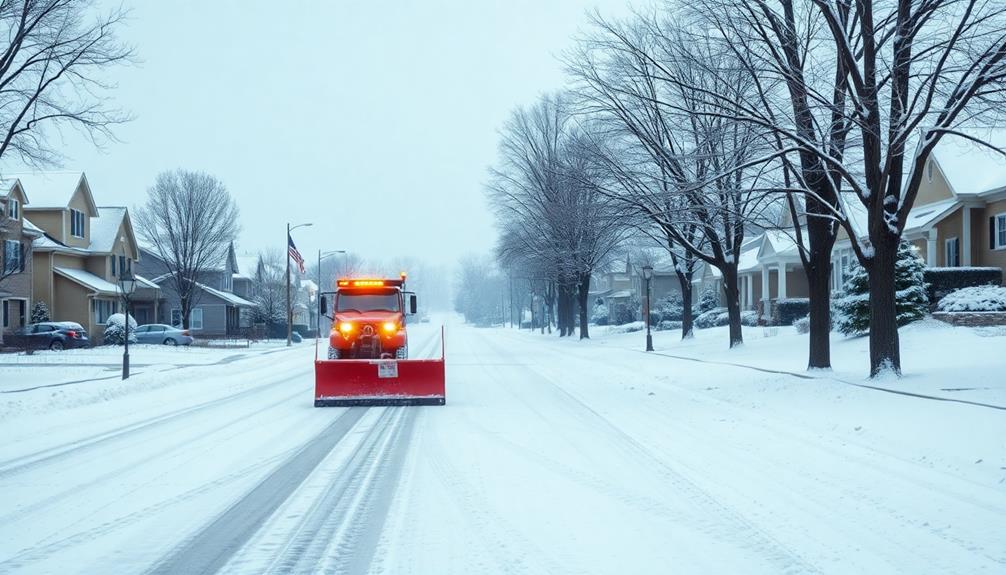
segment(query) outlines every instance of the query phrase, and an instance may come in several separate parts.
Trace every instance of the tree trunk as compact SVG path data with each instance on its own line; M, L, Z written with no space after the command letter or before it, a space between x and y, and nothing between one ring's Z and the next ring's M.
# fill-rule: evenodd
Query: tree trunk
M721 268L723 274L724 288L726 299L729 321L729 327L730 349L743 343L739 297L738 274L736 264L725 266L725 269Z
M688 339L694 336L692 305L693 296L692 279L692 273L685 273L677 271L681 291L682 301L682 327L681 325L682 340Z
M874 241L874 256L868 269L870 291L869 295L870 311L870 376L875 377L886 372L892 372L901 376L899 335L897 321L895 272L896 268L898 242L896 238L892 241Z
M579 316L579 335L580 339L589 339L588 322L588 313L587 306L590 283L590 273L584 273L580 275L578 298Z
M191 311L190 306L190 298L183 296L180 299L180 310L182 317L182 329L186 330L190 329L190 315Z
M831 326L830 307L831 287L830 283L832 268L831 258L835 237L831 230L833 224L831 220L823 217L809 216L807 228L808 248L807 265L803 268L808 281L809 309L809 342L808 369L830 369L830 338ZM808 209L828 213L822 208L817 208L816 201Z

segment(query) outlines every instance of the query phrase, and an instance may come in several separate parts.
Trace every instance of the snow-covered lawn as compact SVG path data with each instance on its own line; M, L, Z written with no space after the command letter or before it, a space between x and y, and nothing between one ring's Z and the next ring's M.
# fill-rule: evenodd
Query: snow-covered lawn
M1006 327L955 327L936 320L927 319L908 325L900 330L903 377L869 380L868 336L849 337L832 333L832 371L807 373L806 369L809 335L796 333L793 327L743 327L744 346L730 350L727 346L727 327L696 330L694 339L681 341L680 330L652 332L655 352L713 362L730 363L794 373L799 375L880 387L949 398L991 403L1006 407ZM645 332L617 333L618 327L592 327L592 345L607 346L639 350L645 349Z
M273 340L239 348L148 345L130 345L130 379L126 382L121 381L123 348L118 345L60 351L38 351L30 355L15 353L0 354L0 419L23 413L42 413L65 407L99 401L145 389L200 376L200 371L176 371L180 368L187 370L201 366L225 366L230 363L259 355L284 352L286 341ZM313 347L313 341L297 344L302 347Z

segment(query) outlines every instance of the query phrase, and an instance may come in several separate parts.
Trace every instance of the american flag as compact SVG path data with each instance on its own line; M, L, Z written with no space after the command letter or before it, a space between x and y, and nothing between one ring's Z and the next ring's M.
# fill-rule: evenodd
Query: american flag
M297 249L291 236L288 234L288 252L289 256L296 262L300 273L303 274L306 272L304 264L304 259L300 253Z

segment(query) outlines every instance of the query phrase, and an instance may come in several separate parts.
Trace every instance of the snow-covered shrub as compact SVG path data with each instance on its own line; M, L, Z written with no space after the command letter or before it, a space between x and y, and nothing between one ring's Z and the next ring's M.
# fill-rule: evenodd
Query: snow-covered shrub
M963 288L952 292L940 299L937 305L937 310L945 312L1006 312L1006 287L989 285Z
M591 313L590 322L596 325L607 325L609 320L609 312L608 307L603 304L599 303L593 307L593 309Z
M997 267L943 267L937 268L932 267L924 269L924 278L927 285L930 302L938 301L949 293L962 288L989 285L1001 285L1003 278L1002 270Z
M38 323L50 321L50 315L49 310L45 302L41 301L37 301L32 307L31 314L30 323Z
M108 345L124 345L125 341L125 316L121 313L117 313L110 316L107 320L104 335L104 343ZM137 325L135 319L129 315L129 343L136 343L135 330Z
M791 325L796 320L809 314L809 298L788 298L777 300L773 309L773 325Z
M661 320L656 328L660 331L665 331L679 329L683 326L681 321L665 320Z
M651 323L657 324L662 321L681 321L683 314L683 302L680 294L673 292L655 302L653 311L651 309Z
M810 320L809 315L796 320L792 324L796 330L798 334L805 334L809 333L810 329Z
M628 305L624 304L619 304L615 306L615 311L613 319L609 315L612 324L617 325L622 325L637 321L637 316L634 309Z
M644 330L645 326L644 322L640 321L635 321L630 323L609 328L609 333L625 333L638 332Z
M700 314L708 312L718 307L719 305L719 297L716 289L712 287L707 287L700 295L698 306L698 310Z
M702 329L726 325L729 323L729 317L726 308L721 307L717 307L698 315L694 320L694 327Z
M746 311L741 311L741 323L743 326L754 327L758 325L758 312L753 310Z
M915 253L911 244L903 240L899 246L895 272L896 305L897 323L900 327L924 317L928 311L929 300L926 291L927 287L924 280L925 262ZM846 295L835 302L836 312L835 323L838 331L846 335L869 332L870 313L869 298L869 280L865 269L855 261L849 268L849 277L846 287Z

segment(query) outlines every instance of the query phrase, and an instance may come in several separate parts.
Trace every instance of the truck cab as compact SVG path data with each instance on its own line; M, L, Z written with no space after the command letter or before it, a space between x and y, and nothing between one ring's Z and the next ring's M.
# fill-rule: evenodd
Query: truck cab
M408 359L408 342L405 318L416 310L416 299L414 294L403 291L405 281L404 276L400 279L341 279L337 281L337 290L331 294L331 312L332 326L329 336L328 359ZM323 295L322 304L323 314L327 311L329 300Z

